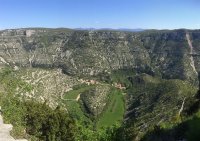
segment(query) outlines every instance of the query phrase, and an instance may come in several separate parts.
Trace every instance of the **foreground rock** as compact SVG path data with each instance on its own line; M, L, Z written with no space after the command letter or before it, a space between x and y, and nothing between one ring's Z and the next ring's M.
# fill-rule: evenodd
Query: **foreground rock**
M25 139L20 139L16 140L10 135L10 131L11 131L13 126L10 124L5 124L3 123L3 119L1 115L0 116L0 141L28 141Z

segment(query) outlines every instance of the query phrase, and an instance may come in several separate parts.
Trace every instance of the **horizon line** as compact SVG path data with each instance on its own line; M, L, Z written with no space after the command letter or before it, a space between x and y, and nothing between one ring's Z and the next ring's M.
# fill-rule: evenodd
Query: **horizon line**
M0 31L6 30L10 30L25 29L38 29L36 28L41 29L64 29L79 30L144 30L142 31L147 30L200 30L200 28L133 28L121 27L117 28L105 27L100 28L90 27L77 27L73 28L67 27L44 27L40 26L36 27L32 26L34 27L21 27L5 28L0 28Z

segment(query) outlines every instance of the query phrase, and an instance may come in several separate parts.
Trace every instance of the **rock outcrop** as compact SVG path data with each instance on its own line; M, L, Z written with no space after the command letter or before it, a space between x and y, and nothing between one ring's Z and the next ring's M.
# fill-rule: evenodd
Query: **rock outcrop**
M3 123L3 119L0 113L0 141L28 141L25 139L19 139L15 140L10 134L10 132L12 129L12 125L10 124L5 124Z
M91 114L92 116L97 117L100 113L101 115L101 113L106 105L108 97L109 88L108 86L100 85L94 88L84 92L85 93L82 93L80 97L83 103L83 105L87 111L87 113Z

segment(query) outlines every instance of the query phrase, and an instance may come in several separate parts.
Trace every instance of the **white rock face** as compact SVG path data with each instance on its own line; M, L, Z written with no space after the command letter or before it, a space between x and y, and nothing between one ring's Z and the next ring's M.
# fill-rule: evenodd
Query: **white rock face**
M28 141L26 139L22 139L16 140L10 135L10 131L11 131L13 126L10 124L5 124L3 123L3 119L1 115L0 116L0 141Z
M32 35L36 32L33 30L26 30L26 35L27 37L31 37L31 35Z

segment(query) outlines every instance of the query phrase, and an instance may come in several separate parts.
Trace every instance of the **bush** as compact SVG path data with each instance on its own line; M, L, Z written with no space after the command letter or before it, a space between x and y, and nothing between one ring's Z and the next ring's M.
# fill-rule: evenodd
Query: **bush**
M62 141L64 140L69 141L73 141L75 137L76 128L75 123L75 121L71 119L67 113L59 108L59 107L54 110L53 110L45 104L41 104L33 102L27 102L25 103L28 113L27 111L26 118L26 129L28 134L36 136L39 138L46 141Z

